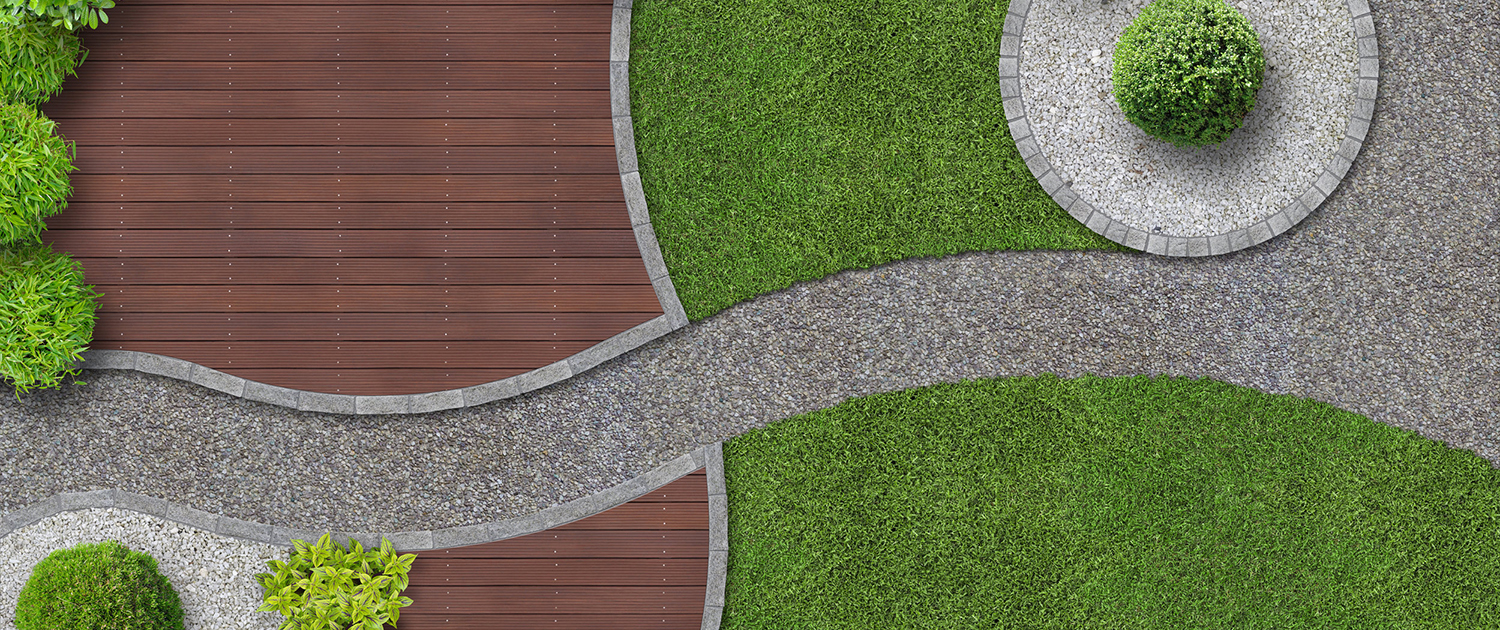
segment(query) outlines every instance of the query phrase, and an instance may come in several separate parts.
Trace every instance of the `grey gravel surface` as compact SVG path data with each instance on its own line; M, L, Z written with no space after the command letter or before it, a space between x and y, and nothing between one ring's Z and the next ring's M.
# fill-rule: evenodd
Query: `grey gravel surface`
M396 531L468 525L524 515L617 485L707 443L859 396L962 379L1052 372L1064 376L1155 374L1205 376L1265 391L1311 397L1473 452L1500 466L1500 308L1494 291L1500 272L1500 188L1495 163L1500 151L1500 108L1494 87L1500 72L1500 7L1493 3L1399 0L1373 6L1382 52L1382 81L1370 137L1343 183L1322 207L1288 232L1257 247L1219 257L1186 259L1106 252L991 252L902 262L842 273L742 303L557 385L491 405L416 416L349 417L305 413L239 399L184 382L132 372L85 372L86 384L16 398L0 390L0 514L58 493L111 487L166 498L217 514L288 527Z
M36 564L57 550L112 540L133 551L145 553L156 560L158 571L166 578L181 599L185 630L276 630L284 617L276 611L257 612L265 592L253 575L272 572L269 560L288 560L288 549L213 534L167 520L125 510L106 508L59 513L0 539L0 630L15 630L15 611L21 591L32 576Z

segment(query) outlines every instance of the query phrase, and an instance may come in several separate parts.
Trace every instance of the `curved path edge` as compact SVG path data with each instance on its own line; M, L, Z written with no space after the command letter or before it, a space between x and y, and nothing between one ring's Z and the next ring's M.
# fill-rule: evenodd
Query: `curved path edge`
M649 472L592 495L521 517L470 526L420 531L367 533L330 532L334 540L345 546L357 539L363 546L379 548L382 537L389 540L397 552L417 552L487 543L540 532L580 520L635 500L701 468L705 469L708 487L709 519L708 571L702 630L718 630L724 602L728 552L728 511L721 441L700 447ZM0 538L58 513L97 508L116 508L161 518L222 536L292 548L292 540L315 541L323 535L322 531L296 529L252 522L206 512L161 499L114 489L60 493L0 517Z
M632 0L615 0L612 10L609 69L611 110L618 166L628 212L642 258L664 314L610 338L572 356L537 369L504 379L457 389L418 394L386 396L364 396L332 394L285 388L252 381L184 360L144 352L117 350L86 350L72 369L126 369L187 381L234 396L304 411L354 415L416 414L476 406L520 395L570 378L689 324L670 277L650 220L638 167L629 102L628 70Z
M1072 179L1054 168L1045 156L1033 133L1022 101L1019 70L1022 32L1033 0L1011 0L1004 24L998 66L1004 114L1020 155L1048 195L1072 216L1091 230L1120 245L1153 254L1176 257L1196 257L1225 254L1258 245L1290 229L1323 203L1343 179L1366 138L1375 107L1379 75L1379 54L1373 19L1367 0L1346 0L1356 36L1359 71L1355 104L1339 149L1307 191L1282 209L1250 227L1206 237L1182 237L1149 233L1129 226L1099 211L1078 196L1071 186Z

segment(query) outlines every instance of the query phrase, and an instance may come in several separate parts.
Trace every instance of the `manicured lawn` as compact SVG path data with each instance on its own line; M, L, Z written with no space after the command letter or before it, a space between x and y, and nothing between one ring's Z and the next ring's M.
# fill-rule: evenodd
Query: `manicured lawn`
M1132 377L1065 380L1046 375L944 385L867 397L749 432L725 443L730 548L724 629L795 628L1500 628L1500 473L1481 457L1316 401L1268 394L1205 379Z
M667 266L689 319L696 321L752 297L847 269L864 268L900 259L1004 249L1102 249L1129 251L1087 230L1048 197L1020 159L1004 119L996 66L1007 2L793 0L726 3L715 0L639 0L633 5L630 96L641 175L653 223Z

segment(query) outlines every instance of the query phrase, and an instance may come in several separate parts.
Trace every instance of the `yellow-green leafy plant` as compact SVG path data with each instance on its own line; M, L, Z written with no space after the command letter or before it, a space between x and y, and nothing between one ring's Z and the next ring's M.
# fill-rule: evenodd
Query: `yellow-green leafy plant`
M14 622L17 630L182 630L184 617L178 594L168 580L158 572L157 561L148 554L128 549L115 540L95 544L81 544L69 549L55 551L36 565L18 597Z
M3 11L0 15L0 22L8 22L12 23L30 18L42 18L55 26L62 26L71 31L86 25L97 29L98 23L108 23L108 17L103 9L113 8L116 3L112 0L0 0Z
M1266 61L1255 31L1246 18L1222 0L1156 0L1146 7L1123 32L1114 50L1112 80L1115 98L1127 120L1148 134L1181 147L1200 147L1226 141L1255 105L1256 94L1262 83Z
M49 244L27 243L22 245L0 246L0 380L9 381L15 388L17 397L33 388L45 389L57 386L64 376L77 376L79 371L73 368L92 340L98 295L87 285L81 265L66 254L52 251Z
M302 540L293 540L294 549L289 562L269 561L274 573L261 573L254 576L264 589L263 604L257 611L279 611L285 618L279 630L381 630L385 624L395 625L399 617L399 609L413 603L411 599L399 595L408 585L407 575L416 556L412 554L396 555L390 542L382 537L380 551L365 551L358 540L351 540L351 547L347 549L332 540L330 534L324 534L313 546Z
M0 101L36 104L46 102L61 89L67 76L76 76L76 68L86 59L88 52L74 33L60 26L53 26L39 19L26 19L13 23L0 23Z
M61 212L72 189L67 173L78 169L73 164L75 149L73 144L53 134L55 125L32 106L24 103L0 103L0 244L39 240L44 224L43 219Z

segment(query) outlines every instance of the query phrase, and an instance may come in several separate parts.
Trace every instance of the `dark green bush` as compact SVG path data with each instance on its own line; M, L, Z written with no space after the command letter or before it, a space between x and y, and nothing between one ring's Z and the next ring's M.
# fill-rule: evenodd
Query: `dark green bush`
M130 550L116 541L107 541L99 544L81 544L70 549L56 551L37 564L18 598L15 623L16 630L181 630L184 626L179 596L166 578L159 573L156 560L147 554Z
M1114 53L1112 81L1116 100L1129 121L1150 135L1179 146L1198 147L1222 142L1238 127L1255 103L1255 96L1263 81L1265 61L1257 36L1247 19L1222 0L1157 0L1143 10L1121 36Z
M0 248L0 380L8 381L15 387L17 396L32 389L56 387L64 377L77 375L79 370L71 369L92 339L97 305L92 286L85 286L82 267L65 253L53 253L49 245L28 243Z
M0 103L0 244L38 240L44 225L43 218L59 213L66 205L66 199L73 191L67 174L74 169L75 146L54 134L55 124L30 105L23 103Z
M43 103L60 91L66 76L76 76L76 69L87 57L87 50L82 48L80 39L69 30L60 26L53 26L39 19L26 19L12 24L0 24L0 101L9 102Z
M71 32L86 24L91 28L97 28L98 23L108 23L108 17L103 9L113 8L115 4L113 0L0 0L0 6L4 7L0 16L0 20L11 23L30 18L43 18L48 23L55 26L63 26Z

